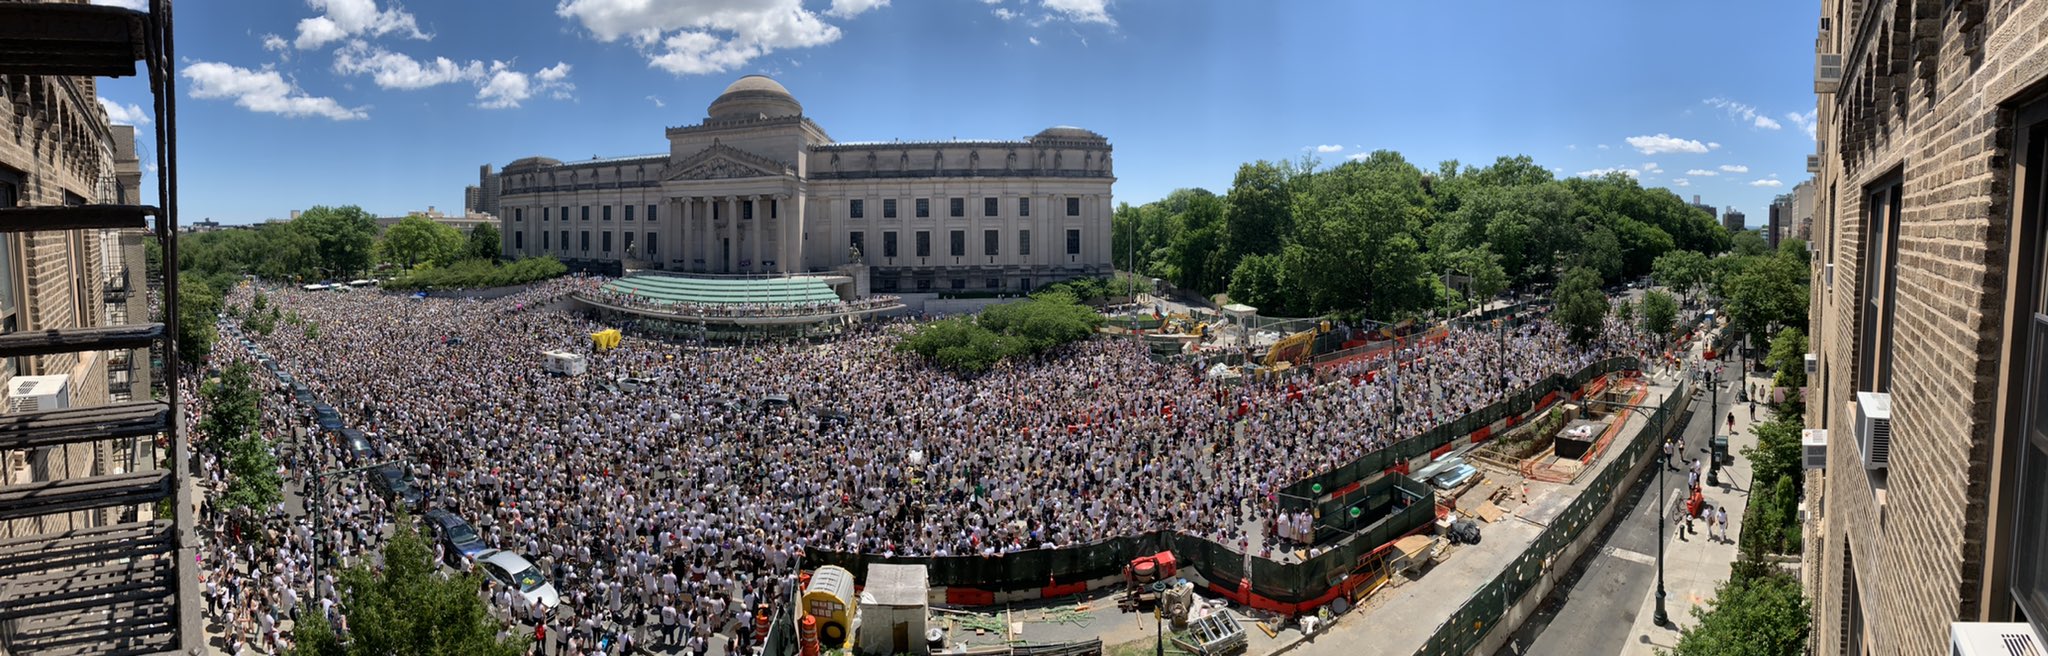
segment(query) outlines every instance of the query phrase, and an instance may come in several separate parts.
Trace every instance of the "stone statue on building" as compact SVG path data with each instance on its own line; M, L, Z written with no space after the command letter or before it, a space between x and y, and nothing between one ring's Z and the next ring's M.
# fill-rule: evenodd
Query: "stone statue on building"
M849 263L854 264L864 264L861 249L857 246L849 246L848 255Z

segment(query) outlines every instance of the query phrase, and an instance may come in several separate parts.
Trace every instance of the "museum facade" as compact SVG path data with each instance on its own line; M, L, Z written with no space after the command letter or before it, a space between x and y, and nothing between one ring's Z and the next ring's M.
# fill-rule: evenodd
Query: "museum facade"
M1023 291L1057 280L1109 274L1113 174L1110 145L1103 136L1080 128L1054 127L1016 141L834 142L780 83L756 74L733 82L712 104L703 123L667 129L667 154L570 162L541 157L520 158L494 173L486 166L479 182L493 199L507 255L553 255L574 266L601 269L653 269L702 274L787 274L847 270L848 265L865 265L870 288L878 292Z

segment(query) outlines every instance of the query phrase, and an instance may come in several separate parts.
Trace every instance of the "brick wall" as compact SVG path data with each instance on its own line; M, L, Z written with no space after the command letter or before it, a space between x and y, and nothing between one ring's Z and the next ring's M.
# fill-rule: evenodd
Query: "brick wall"
M2014 102L2048 77L2048 0L1896 0L1862 3L1857 9L1875 16L1842 21L1845 73L1839 93L1822 97L1822 188L1834 198L1816 209L1815 238L1833 241L1833 288L1821 285L1827 243L1816 269L1813 330L1825 373L1813 403L1831 403L1824 426L1816 408L1808 422L1829 429L1830 453L1823 486L1816 486L1808 507L1822 509L1815 578L1815 653L1837 654L1843 642L1844 560L1852 561L1871 653L1945 654L1949 622L1978 618L1995 404L2000 395L2007 224L2010 218ZM1896 170L1904 180L1894 300L1891 457L1889 471L1873 478L1863 468L1848 404L1854 398L1861 315L1857 282L1869 258L1863 253L1865 186ZM1886 502L1880 513L1874 479L1881 480Z

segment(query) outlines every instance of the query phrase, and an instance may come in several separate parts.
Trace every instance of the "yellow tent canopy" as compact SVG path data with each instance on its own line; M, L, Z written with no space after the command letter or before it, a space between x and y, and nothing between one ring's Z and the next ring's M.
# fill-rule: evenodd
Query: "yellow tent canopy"
M618 346L621 340L621 333L615 329L609 329L597 332L591 334L594 348L600 351L605 351L613 349Z

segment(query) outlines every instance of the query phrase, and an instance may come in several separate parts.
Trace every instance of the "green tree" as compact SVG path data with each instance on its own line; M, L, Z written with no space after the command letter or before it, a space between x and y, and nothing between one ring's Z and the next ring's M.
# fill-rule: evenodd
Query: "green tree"
M418 654L424 656L520 656L532 641L521 634L502 641L496 636L504 626L489 613L477 591L485 584L480 574L445 575L438 570L427 544L409 518L399 517L394 535L384 548L381 569L361 563L341 572L336 586L351 633L345 646L315 607L301 611L302 622L295 627L293 656L382 656L388 654Z
M1773 257L1739 258L1746 265L1731 275L1724 284L1726 311L1733 326L1739 333L1750 336L1756 346L1763 346L1766 338L1778 327L1803 325L1807 319L1808 293L1806 273L1791 258Z
M218 379L203 384L201 393L206 402L198 427L206 437L203 448L220 456L226 465L228 486L219 499L224 508L266 509L280 501L282 484L270 446L258 430L260 415L258 394L254 387L248 363L239 363L224 369Z
M458 262L464 254L465 243L461 234L453 228L414 214L402 219L385 233L378 245L387 261L410 268L426 262L440 267Z
M1795 388L1806 386L1805 359L1808 341L1802 330L1795 327L1789 327L1779 331L1772 339L1765 363L1775 369L1774 386Z
M1798 580L1783 573L1773 573L1740 581L1732 578L1721 585L1710 605L1696 607L1691 610L1697 624L1684 630L1672 655L1678 656L1780 656L1803 653L1809 627L1809 606L1801 591Z
M1554 318L1569 329L1571 340L1581 344L1589 343L1599 333L1609 308L1608 300L1601 290L1599 274L1590 268L1579 267L1568 270L1555 290L1553 298Z
M1753 481L1774 481L1783 476L1799 481L1803 472L1803 453L1802 437L1804 426L1798 415L1785 414L1763 423L1755 424L1752 428L1758 440L1757 445L1743 448L1741 455L1751 462Z
M1676 301L1670 294L1660 290L1651 290L1644 295L1642 302L1642 325L1644 330L1660 337L1669 337L1674 327L1678 309Z
M1243 258L1232 273L1228 290L1232 301L1256 307L1269 314L1285 315L1289 313L1287 304L1289 299L1299 298L1300 294L1290 283L1284 266L1279 255L1257 255Z
M1292 228L1291 182L1297 173L1285 163L1261 161L1242 165L1237 172L1227 198L1227 208L1223 216L1226 260L1233 263L1246 256L1277 253Z
M471 230L468 236L466 257L474 259L481 259L495 262L499 260L502 254L501 245L501 235L499 230L494 224L484 223L478 225Z
M319 258L319 270L326 278L347 279L370 267L372 248L378 230L374 217L356 205L338 207L316 206L304 211L291 222L294 228L312 239Z
M1653 275L1658 283L1678 293L1689 297L1705 285L1712 274L1708 258L1700 252L1687 250L1670 251L1655 258L1651 268Z
M919 354L939 366L970 374L982 372L1007 358L1037 354L1060 345L1089 338L1103 322L1102 316L1091 308L1077 303L1073 294L1064 290L1037 293L1027 300L990 306L977 319L958 317L925 324L897 345L897 350Z
M1766 239L1756 230L1743 230L1733 233L1731 239L1734 254L1740 256L1763 256L1773 254Z
M201 366L210 355L217 336L216 320L222 305L220 295L199 275L181 274L179 279L178 344L180 359L190 366Z

